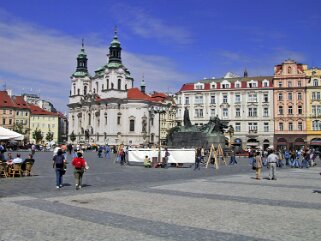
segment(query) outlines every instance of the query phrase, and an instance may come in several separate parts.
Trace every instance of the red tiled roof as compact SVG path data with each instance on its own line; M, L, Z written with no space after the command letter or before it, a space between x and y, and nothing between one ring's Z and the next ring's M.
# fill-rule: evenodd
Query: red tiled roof
M57 116L60 114L56 113L50 112L41 108L35 105L31 104L28 106L30 106L31 114L36 115L48 115Z
M16 105L16 107L24 109L23 108L29 109L30 108L28 103L26 102L22 96L16 96L12 98Z
M0 91L0 107L15 108L16 106L14 102L8 94L7 91Z
M142 92L137 88L130 88L132 89L128 89L127 96L128 99L143 100L153 101L150 96Z
M188 83L190 84L183 84L183 85L180 90L180 91L193 90L194 90L194 84L192 83Z

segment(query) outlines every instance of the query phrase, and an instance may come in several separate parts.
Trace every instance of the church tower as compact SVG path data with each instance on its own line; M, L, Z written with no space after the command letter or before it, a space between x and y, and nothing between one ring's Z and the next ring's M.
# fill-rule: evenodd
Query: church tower
M120 43L118 39L117 33L117 29L115 29L114 34L114 36L112 42L110 43L109 52L109 59L108 64L115 63L121 64L121 53L122 47L121 49Z
M69 103L76 103L80 101L82 96L86 95L90 92L91 84L90 76L88 72L87 63L88 60L85 51L84 46L84 42L82 39L82 46L80 50L80 52L77 57L77 65L76 70L71 76L71 87L70 94Z

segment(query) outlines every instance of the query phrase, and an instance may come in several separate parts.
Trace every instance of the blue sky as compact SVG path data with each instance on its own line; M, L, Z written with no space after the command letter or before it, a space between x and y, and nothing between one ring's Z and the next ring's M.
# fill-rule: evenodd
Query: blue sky
M76 68L76 57L80 49L81 39L85 38L85 46L89 63L89 70L92 75L94 70L106 63L109 44L112 39L114 26L118 25L118 35L123 48L123 62L135 78L135 86L139 86L143 74L148 90L177 92L183 83L192 82L208 77L221 77L228 71L241 75L246 67L250 76L263 75L273 75L273 66L288 58L313 66L320 67L321 11L321 1L315 0L300 1L296 0L238 0L137 0L133 1L85 0L27 0L0 0L0 84L7 83L7 87L13 89L15 94L28 91L40 93L41 97L50 101L61 111L66 111L70 86L70 76Z

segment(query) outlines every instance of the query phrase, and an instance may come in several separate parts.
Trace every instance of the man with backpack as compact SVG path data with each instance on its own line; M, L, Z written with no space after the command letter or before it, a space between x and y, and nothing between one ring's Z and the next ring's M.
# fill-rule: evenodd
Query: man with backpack
M77 189L82 188L82 177L86 167L86 162L81 152L77 152L77 157L76 157L72 160L72 164L74 167L74 173L76 184L76 190L79 190Z
M61 149L60 148L55 156L54 154L53 161L53 168L55 168L56 178L56 188L58 189L62 187L62 177L65 173L66 164L66 160Z

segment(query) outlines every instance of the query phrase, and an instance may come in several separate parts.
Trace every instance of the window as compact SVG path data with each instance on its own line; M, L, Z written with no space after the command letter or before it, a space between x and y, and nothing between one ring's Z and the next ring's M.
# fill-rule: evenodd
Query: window
M215 109L211 109L211 117L214 117L215 115Z
M269 86L269 82L268 81L264 81L263 83L263 87L268 87Z
M264 117L268 117L269 116L269 112L268 108L264 108L263 111L263 115Z
M302 122L298 122L298 130L301 131L303 130L303 126Z
M13 113L13 110L10 110L10 115L14 114Z
M178 104L181 104L181 97L178 97Z
M16 115L19 116L19 111L18 112L17 110Z
M211 95L210 99L210 103L213 104L217 103L216 102L215 97L215 95Z
M257 94L255 93L249 93L248 96L248 102L257 102Z
M203 109L195 109L195 117L198 118L203 118Z
M135 120L131 119L133 120L130 120L130 131L135 131Z
M298 100L302 100L302 93L298 93Z
M287 127L289 127L289 131L293 131L293 123L291 122L289 122L289 126Z
M241 123L235 123L235 132L241 132Z
M25 116L28 116L28 112L27 113L26 111Z
M118 90L121 90L121 79L118 79L118 85L117 86Z
M78 87L77 92L77 94L80 95L80 89Z
M9 125L12 125L13 121L12 119L9 119Z
M319 80L315 79L313 81L313 86L318 86L318 81Z
M315 130L321 130L321 122L318 120L316 120L312 122L312 129Z
M302 107L303 106L298 106L298 114L301 115L303 114Z
M84 95L88 94L87 93L87 86L84 86Z
M223 103L227 103L228 101L227 102L228 98L226 94L224 94L223 97Z
M96 86L97 94L99 92L98 87L98 82L96 82Z
M292 101L293 97L292 92L288 93L288 100Z
M211 89L215 89L216 88L216 84L211 84Z
M282 81L278 82L278 87L282 87L282 82L280 82Z
M108 91L109 87L109 79L107 79L106 82L106 88Z
M91 125L91 114L88 114L88 125Z
M117 116L117 125L120 125L121 120L121 116Z
M235 102L238 103L241 101L241 97L240 94L236 94L235 97Z
M235 86L235 88L240 88L241 87L240 83L236 83Z
M250 82L249 84L248 82L248 87L251 88L256 88L257 87L257 83L255 82Z
M290 65L288 68L288 74L291 74L292 73L292 69Z
M240 112L241 114L240 108L236 108L236 117L240 117Z
M223 108L223 117L226 117L224 118L228 117L228 108Z
M268 94L266 93L264 93L263 100L265 102L269 102Z
M223 84L221 85L222 89L225 89L230 88L229 84Z
M291 115L293 114L293 108L294 107L290 106L288 108L288 114Z
M278 101L283 101L283 95L284 94L280 93L278 95Z
M292 87L292 81L288 81L288 87Z
M257 130L257 126L258 126L256 122L252 123L251 121L249 124L248 122L248 129L249 131L253 131L256 132Z
M6 110L3 110L3 114L6 114Z
M189 105L189 97L185 97L185 105Z
M269 123L265 122L264 125L264 130L263 128L264 132L269 132Z
M283 115L284 114L283 110L283 106L279 106L279 107L278 111L279 109L278 113L279 115Z
M281 121L279 124L279 130L282 131L283 131L284 127L283 129L283 123Z
M300 81L298 81L298 87L301 87L302 86L302 82Z
M248 111L248 116L251 117L256 117L257 115L257 108L249 108Z
M320 92L316 92L316 99L319 100L320 100Z
M6 119L4 118L2 118L2 124L5 125L6 123Z
M195 96L195 104L203 104L203 96Z
M203 89L203 85L201 84L197 84L196 86L195 84L195 89L199 89L197 90L202 89Z

